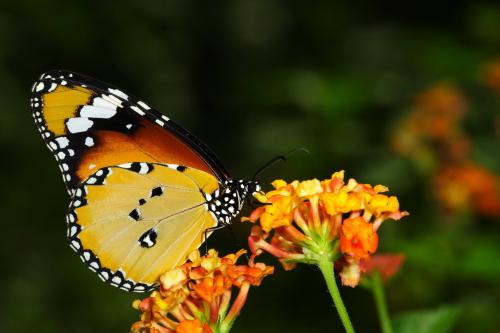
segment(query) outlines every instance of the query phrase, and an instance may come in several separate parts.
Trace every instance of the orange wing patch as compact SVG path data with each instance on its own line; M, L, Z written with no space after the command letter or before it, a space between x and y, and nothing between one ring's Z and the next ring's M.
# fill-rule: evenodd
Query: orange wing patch
M208 173L213 174L213 172L202 158L175 136L157 125L145 120L141 120L138 127L133 133L127 134L114 131L98 130L94 132L94 139L96 142L95 148L86 150L82 155L78 165L77 175L80 179L84 179L97 170L104 167L134 161L167 163L181 165L186 165Z

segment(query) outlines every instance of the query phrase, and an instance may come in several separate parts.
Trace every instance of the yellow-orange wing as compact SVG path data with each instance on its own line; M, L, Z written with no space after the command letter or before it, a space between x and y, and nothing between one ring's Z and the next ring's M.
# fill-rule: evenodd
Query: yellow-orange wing
M35 122L46 144L56 158L68 191L72 195L78 185L89 176L104 167L130 162L156 162L183 165L207 172L222 181L228 178L228 174L213 152L209 148L183 128L164 115L155 110L142 101L113 86L76 73L60 70L54 70L44 74L34 84L32 88L31 106Z
M208 201L219 186L217 179L212 175L201 170L175 165L137 162L102 168L90 176L76 189L67 215L68 231L67 236L71 246L91 270L95 271L102 280L127 291L143 292L154 288L160 274L183 263L187 255L204 241L206 230L217 225L217 219L209 207Z

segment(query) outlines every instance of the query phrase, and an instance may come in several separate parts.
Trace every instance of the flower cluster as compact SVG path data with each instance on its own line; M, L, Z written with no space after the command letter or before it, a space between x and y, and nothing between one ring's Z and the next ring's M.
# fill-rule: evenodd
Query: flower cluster
M500 217L500 180L498 176L473 163L469 163L461 165L454 165L443 167L434 177L435 192L436 196L443 207L448 211L465 211L472 210L481 215L495 217Z
M264 277L273 273L273 268L260 263L251 262L247 265L236 265L238 258L244 254L244 250L222 257L214 250L209 250L208 255L202 256L196 251L190 254L186 263L163 274L160 279L160 289L152 293L149 297L134 302L134 307L142 312L141 320L132 325L131 332L136 333L197 333L228 332L234 320L242 308L246 300L250 286L258 286ZM237 295L232 301L232 295L235 290L239 290Z
M466 97L459 89L448 83L438 83L417 96L411 111L402 121L395 131L392 145L397 152L412 159L423 173L431 180L429 184L442 211L452 216L468 210L481 215L496 217L500 216L500 198L498 177L471 160L471 141L462 128L462 119L468 108ZM483 82L494 89L500 88L500 62L494 61L485 66L482 74Z
M330 179L320 181L316 179L299 182L295 181L288 183L282 180L277 180L272 183L274 190L255 196L263 205L253 211L249 217L242 220L259 224L253 225L249 241L249 246L252 253L251 261L264 251L278 258L285 269L293 269L298 262L316 264L322 260L343 262L341 277L344 285L354 286L358 283L360 274L359 264L361 260L367 259L377 250L378 244L377 230L386 219L398 220L409 213L399 211L399 203L396 197L383 194L388 191L387 187L380 185L359 184L354 178L344 182L344 171L333 173Z
M484 84L500 94L500 58L498 58L489 62L483 66L481 73L481 80Z
M455 160L463 158L469 152L469 139L462 133L460 122L468 109L468 104L466 98L458 88L447 82L441 82L418 94L410 111L397 127L392 142L393 149L402 155L411 157L419 163L429 163L429 159L443 158Z

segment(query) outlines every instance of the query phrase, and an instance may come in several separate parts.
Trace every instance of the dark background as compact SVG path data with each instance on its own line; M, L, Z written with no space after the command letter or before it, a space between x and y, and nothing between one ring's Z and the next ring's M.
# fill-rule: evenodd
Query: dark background
M390 147L394 131L411 108L415 95L443 79L455 84L468 99L469 109L461 126L471 141L471 160L494 173L500 169L498 138L499 97L479 79L480 66L500 55L500 4L495 1L446 1L375 4L369 1L336 3L331 1L234 0L225 2L165 1L158 0L106 2L18 0L0 4L0 127L1 171L0 210L2 218L0 330L7 332L125 332L139 316L130 303L137 297L104 284L82 264L65 242L65 214L68 198L55 163L36 130L28 105L30 84L45 70L62 68L80 72L114 84L143 99L191 131L213 148L235 177L250 177L256 169L272 157L301 146L310 149L310 155L294 155L286 164L268 171L263 180L323 178L340 169L361 182L388 185L411 215L400 222L384 224L380 232L380 251L404 252L408 260L387 288L389 307L394 316L409 311L454 311L453 332L498 332L500 293L500 237L498 220L472 212L443 216L433 195L428 173L422 172L410 157L396 154ZM274 276L265 279L262 286L251 290L247 304L232 330L236 332L338 332L343 331L320 276L313 267L302 267L288 273L279 268ZM378 324L370 292L364 289L341 288L355 327L361 332L378 332ZM218 232L210 241L210 246L231 252L244 245L250 225L235 223L236 242L227 231ZM264 260L277 265L270 257Z

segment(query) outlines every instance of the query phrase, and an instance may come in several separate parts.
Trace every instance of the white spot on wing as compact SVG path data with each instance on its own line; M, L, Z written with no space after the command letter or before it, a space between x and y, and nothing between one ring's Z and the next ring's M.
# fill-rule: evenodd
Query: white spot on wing
M35 85L34 89L37 93L38 92L42 90L43 90L44 87L44 83L43 82L39 82L39 83Z
M94 145L94 141L92 137L86 137L85 141L85 145L89 147L92 147Z
M116 113L116 107L112 108L105 108L86 105L84 106L83 106L80 112L80 116L82 117L91 118L109 118L113 117Z
M140 167L139 174L144 174L148 173L149 169L149 166L145 163L140 163Z
M134 105L131 105L130 108L137 113L142 116L146 115L145 114L145 112L138 107Z
M75 251L78 251L80 249L80 245L77 241L73 240L70 245Z
M155 120L155 121L158 125L163 126L164 126L164 122L158 119Z
M51 85L49 89L48 88L48 92L51 92L55 90L57 86L57 84L55 83L51 83Z
M116 105L121 107L122 105L122 101L115 96L113 95L104 95L103 93L102 98Z
M151 109L151 107L150 107L145 103L141 101L137 101L139 102L137 104L147 110Z
M118 166L122 168L127 168L127 169L131 167L132 165L132 163L126 163L118 165Z
M98 107L106 108L109 109L116 110L116 105L108 100L106 100L100 97L97 97L93 99L93 101L92 105Z
M70 229L69 236L72 237L75 235L78 229L76 226L72 225Z
M55 139L55 140L61 149L62 148L66 148L64 147L68 146L69 142L68 138L64 137L58 137L56 138Z
M67 121L66 125L68 129L71 133L79 133L87 131L94 123L92 120L85 118L71 118Z
M122 98L126 100L128 100L128 95L127 95L123 92L117 89L108 88L109 92Z

